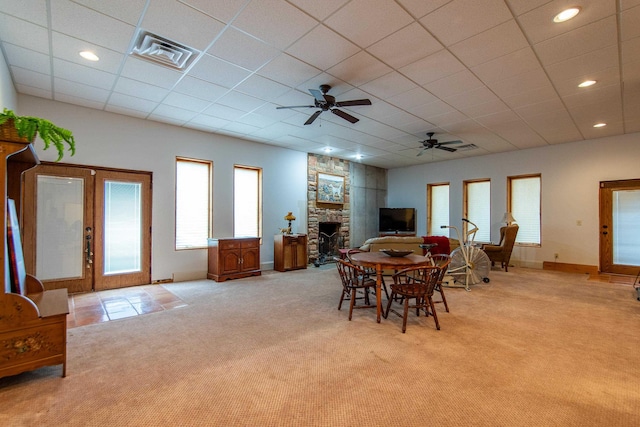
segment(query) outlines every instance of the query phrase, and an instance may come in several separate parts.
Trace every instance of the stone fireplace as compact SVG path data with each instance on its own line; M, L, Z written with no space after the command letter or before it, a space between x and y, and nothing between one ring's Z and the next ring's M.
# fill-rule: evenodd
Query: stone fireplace
M332 261L334 256L339 255L339 249L349 247L350 217L349 200L350 188L349 161L320 155L308 154L308 228L308 254L310 262L317 266ZM338 204L317 202L316 192L317 188L317 176L318 172L344 177L344 203Z

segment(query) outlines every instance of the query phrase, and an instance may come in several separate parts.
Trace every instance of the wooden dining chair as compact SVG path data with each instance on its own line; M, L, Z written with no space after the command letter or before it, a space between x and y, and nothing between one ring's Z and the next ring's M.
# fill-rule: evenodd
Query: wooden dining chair
M440 300L434 300L434 303L443 303L443 304L447 313L449 309L445 294L442 286L444 277L446 273L451 260L450 255L446 254L434 254L430 256L435 266L441 267L440 276L436 285L434 289L434 293L437 292L440 294Z
M386 319L390 311L392 311L403 318L402 332L405 333L409 308L415 309L416 315L419 316L422 310L427 316L431 315L434 319L437 330L441 329L440 328L434 303L432 299L435 287L441 275L442 268L434 265L427 266L417 266L404 269L392 275L394 283L390 285L391 291L391 295L388 301L386 309L383 315ZM403 315L391 309L391 307L396 297L400 297L404 307Z
M335 258L336 266L340 276L343 288L338 308L340 311L343 301L350 300L349 315L348 319L352 320L352 314L354 309L367 308L377 308L376 301L376 281L370 277L364 269L351 263L347 260ZM364 305L357 305L357 301L363 301ZM375 302L371 302L371 296Z
M371 278L375 281L377 278L377 273L375 268L361 267L367 274ZM347 259L353 264L354 264L351 258L352 254L363 252L358 249L349 249L346 254ZM383 276L381 276L381 286L385 293L386 298L389 299L389 294L388 289Z

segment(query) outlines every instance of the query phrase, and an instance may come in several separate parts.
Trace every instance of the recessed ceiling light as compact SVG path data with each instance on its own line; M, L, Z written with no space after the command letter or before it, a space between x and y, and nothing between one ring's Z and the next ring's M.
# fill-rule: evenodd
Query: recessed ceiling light
M94 53L90 51L82 51L78 53L80 54L79 55L86 59L90 61L99 61L99 57Z
M333 151L334 150L330 147L326 147L322 150L327 153L328 153Z
M559 23L564 22L571 19L577 15L580 11L580 7L574 7L564 10L556 15L553 19L554 22Z
M596 123L598 124L594 124L593 127L596 128L604 127L608 124L604 123Z
M595 84L597 82L594 80L587 80L577 85L581 88L588 87Z
M361 154L357 154L356 156L355 154L355 159L360 160L364 158L365 157Z

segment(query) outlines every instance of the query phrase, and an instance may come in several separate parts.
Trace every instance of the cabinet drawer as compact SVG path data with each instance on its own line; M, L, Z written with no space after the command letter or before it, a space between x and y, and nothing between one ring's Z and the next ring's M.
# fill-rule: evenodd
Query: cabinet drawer
M224 250L233 249L240 249L241 247L241 242L236 240L221 240L220 242L219 240L219 245L220 249Z

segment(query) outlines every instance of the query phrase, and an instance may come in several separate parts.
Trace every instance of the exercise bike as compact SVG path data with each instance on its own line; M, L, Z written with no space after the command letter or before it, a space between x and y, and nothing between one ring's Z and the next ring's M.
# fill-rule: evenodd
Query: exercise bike
M480 248L474 244L475 237L478 227L474 223L464 218L461 220L468 223L468 230L462 240L461 233L457 227L449 225L442 225L441 228L449 228L454 229L460 243L460 247L451 252L451 261L446 274L442 282L444 286L453 287L464 287L466 291L470 291L469 286L482 282L486 283L490 283L489 274L491 266L491 261L485 252Z

